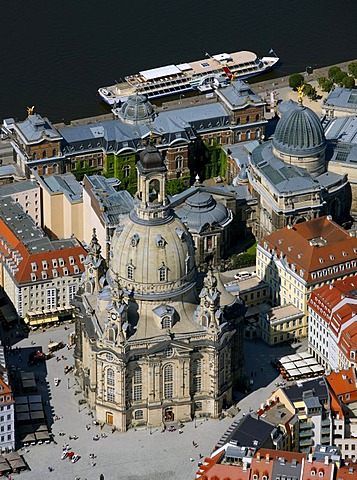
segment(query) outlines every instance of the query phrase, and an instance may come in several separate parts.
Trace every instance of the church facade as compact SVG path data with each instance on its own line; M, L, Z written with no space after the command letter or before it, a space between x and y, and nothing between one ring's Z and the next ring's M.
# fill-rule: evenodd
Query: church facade
M111 425L120 432L139 425L162 426L169 422L185 422L199 416L218 417L223 409L231 404L234 385L242 379L243 365L243 323L244 305L242 301L226 292L219 276L210 270L204 280L202 289L198 293L193 240L186 227L174 213L166 196L165 187L167 170L162 157L151 141L141 154L137 163L138 189L134 208L117 229L112 238L109 265L105 265L95 231L90 246L80 292L76 299L76 325L75 372L91 410L98 421Z

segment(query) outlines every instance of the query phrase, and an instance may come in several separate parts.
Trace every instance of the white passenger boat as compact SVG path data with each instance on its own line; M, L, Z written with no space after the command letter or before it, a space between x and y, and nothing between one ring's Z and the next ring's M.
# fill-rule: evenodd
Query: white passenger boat
M181 94L196 89L203 92L221 85L228 84L234 79L244 79L264 73L275 65L279 60L272 49L269 56L259 58L255 53L248 51L241 51L229 54L225 53L211 56L207 53L205 59L189 63L174 64L139 72L138 74L125 77L125 82L99 88L98 93L105 102L112 106L124 101L131 95L138 93L147 95L148 99L172 95Z

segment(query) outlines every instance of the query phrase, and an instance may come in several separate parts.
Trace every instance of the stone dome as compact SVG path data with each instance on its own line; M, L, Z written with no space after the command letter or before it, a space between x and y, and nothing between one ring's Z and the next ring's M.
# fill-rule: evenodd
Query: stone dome
M286 155L299 156L315 156L324 153L326 146L326 141L323 129L319 117L309 108L295 102L290 102L286 109L283 103L280 111L284 112L276 127L273 139L273 147L279 152Z
M136 94L129 97L126 102L124 102L118 112L118 116L125 122L134 123L146 123L153 120L154 114L154 109L153 105L149 102L147 96L140 94Z
M216 201L211 195L204 192L197 192L188 198L183 205L176 209L176 213L191 232L202 232L207 226L218 225L223 225L231 219L231 212L221 203Z
M123 220L123 223L114 234L111 243L110 274L112 278L117 274L119 283L126 292L133 292L135 297L153 301L158 299L177 296L193 289L195 276L194 247L191 237L186 228L176 216L171 215L164 219L159 219L148 222L142 221L136 217L135 212Z

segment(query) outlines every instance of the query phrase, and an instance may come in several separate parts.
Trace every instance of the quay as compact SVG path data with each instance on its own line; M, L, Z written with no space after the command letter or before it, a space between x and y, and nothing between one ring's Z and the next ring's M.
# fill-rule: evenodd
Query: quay
M278 98L282 101L290 99L297 100L297 93L292 91L289 85L289 75L278 77L267 80L257 81L260 77L253 77L247 82L251 87L255 93L262 96L269 95L271 91L276 92ZM207 104L216 102L216 98L205 95L206 94L197 95L190 93L180 94L178 99L170 100L170 96L163 100L161 104L155 106L157 112L188 107L190 106ZM323 76L327 77L329 68L333 66L338 66L343 70L348 71L348 65L353 62L357 62L356 59L314 69L310 75L306 71L300 72L295 72L303 75L306 79L306 83L310 83L317 88L319 94L323 97L327 95L326 92L319 91L317 81L318 78ZM113 113L108 113L85 118L72 120L69 125L75 126L101 122L114 119ZM321 113L322 98L320 101L316 102L308 99L304 99L304 104L315 111L317 113ZM65 127L65 123L57 123L54 127Z

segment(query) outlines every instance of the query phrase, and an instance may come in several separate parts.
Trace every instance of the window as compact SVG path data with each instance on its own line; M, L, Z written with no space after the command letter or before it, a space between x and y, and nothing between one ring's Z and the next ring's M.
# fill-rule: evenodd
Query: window
M74 284L68 286L68 295L69 301L73 300L75 296L77 288L78 287Z
M123 168L123 177L125 178L129 177L130 173L130 165L124 165Z
M164 316L162 319L162 327L163 329L167 329L172 327L172 324L171 317L167 316Z
M167 281L167 268L163 263L162 266L158 269L159 275L159 280L160 282L164 282Z
M144 419L143 418L143 410L136 410L134 414L135 421L136 420Z
M142 400L142 371L141 367L137 367L134 371L133 380L133 385L134 383L133 390L133 400L136 401Z
M115 391L114 387L107 386L107 401L110 402L114 403L115 401Z
M127 265L127 278L130 280L134 280L134 268L135 268L132 264L128 264L130 265Z
M46 290L46 308L48 309L52 309L56 308L57 305L56 290L55 288L51 288Z
M176 168L177 169L182 169L183 165L183 158L182 156L178 156L175 158Z
M74 265L75 261L74 257L73 256L69 256L69 259L70 265Z
M202 363L201 359L195 359L193 362L192 373L193 371L193 386L194 392L198 392L201 391L202 387L201 382L202 382L201 378L202 368Z
M166 365L164 368L164 397L167 399L171 399L173 395L173 366L171 365Z
M246 132L246 140L252 139L251 138L251 132L252 131L248 130Z

